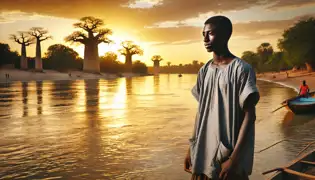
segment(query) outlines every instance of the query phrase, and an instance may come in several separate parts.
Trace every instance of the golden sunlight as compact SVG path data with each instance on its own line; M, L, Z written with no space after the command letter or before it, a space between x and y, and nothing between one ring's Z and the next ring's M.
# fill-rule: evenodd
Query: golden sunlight
M85 112L86 110L86 102L85 81L81 80L80 80L74 82L74 86L77 92L78 96L78 98L76 100L76 105L77 103L76 110L78 112Z
M121 34L121 32L118 36L117 34L109 36L109 40L110 38L113 42L109 44L102 43L98 45L99 55L100 56L104 56L105 54L106 53L111 51L117 54L118 58L118 61L123 62L125 62L125 58L124 56L119 54L118 50L122 48L121 44L123 41L130 40L134 42L135 44L139 45L141 49L143 49L146 54L148 53L146 52L149 48L148 49L148 44L140 41L139 40L138 38L131 36L127 34ZM80 45L76 46L72 46L73 49L78 52L80 57L83 58L84 56L84 45ZM138 56L136 54L134 60L140 60Z

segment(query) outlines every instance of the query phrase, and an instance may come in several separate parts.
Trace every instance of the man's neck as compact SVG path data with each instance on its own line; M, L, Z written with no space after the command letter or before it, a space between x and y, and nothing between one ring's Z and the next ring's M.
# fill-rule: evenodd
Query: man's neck
M230 52L228 48L224 48L224 49L218 51L214 51L213 54L213 60L215 63L222 64L228 63L236 57Z

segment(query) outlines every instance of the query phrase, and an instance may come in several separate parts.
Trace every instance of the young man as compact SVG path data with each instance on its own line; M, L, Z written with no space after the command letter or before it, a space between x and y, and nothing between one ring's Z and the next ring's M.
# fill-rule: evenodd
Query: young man
M199 71L196 85L192 88L192 93L199 103L194 129L187 155L185 159L185 171L192 171L192 179L235 179L240 180L247 179L252 172L254 149L254 123L256 118L255 111L255 106L259 100L259 93L256 84L256 76L251 66L231 53L228 48L228 42L232 32L232 24L230 20L223 16L215 16L208 19L205 23L203 31L205 49L209 52L213 52L213 59L207 62Z
M305 97L307 97L309 93L309 88L307 84L306 86L306 82L307 81L303 80L303 84L300 86L299 95Z

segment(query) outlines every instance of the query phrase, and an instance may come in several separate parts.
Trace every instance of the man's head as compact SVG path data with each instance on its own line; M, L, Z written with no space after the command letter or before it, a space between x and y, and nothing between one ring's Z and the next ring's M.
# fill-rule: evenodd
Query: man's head
M203 33L205 46L208 52L210 52L222 49L227 47L227 45L232 33L232 24L230 20L226 17L222 16L214 16L205 21L204 26Z
M303 85L306 85L306 81L304 79L303 81Z

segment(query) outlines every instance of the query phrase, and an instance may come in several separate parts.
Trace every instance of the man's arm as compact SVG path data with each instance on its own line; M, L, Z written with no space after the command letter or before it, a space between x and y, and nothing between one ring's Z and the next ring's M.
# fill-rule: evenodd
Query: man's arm
M259 98L259 94L257 93L252 93L245 102L244 107L245 116L241 126L236 144L234 149L230 157L233 163L238 161L239 159L239 155L246 142L247 136L248 133L252 126L254 126L254 124L256 119L255 104L256 106L255 102L257 102L257 98Z
M256 119L255 107L256 103L259 98L259 93L255 92L257 93L252 93L246 100L244 104L244 108L245 116L241 126L236 144L234 149L229 159L226 161L221 165L221 169L222 169L219 176L220 179L226 179L230 170L233 169L233 166L238 163L240 157L240 153L243 149L243 148L246 143L247 136L249 131L254 124Z

